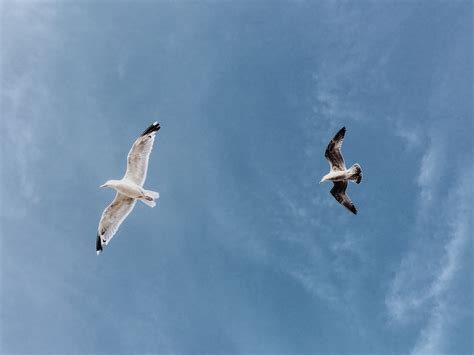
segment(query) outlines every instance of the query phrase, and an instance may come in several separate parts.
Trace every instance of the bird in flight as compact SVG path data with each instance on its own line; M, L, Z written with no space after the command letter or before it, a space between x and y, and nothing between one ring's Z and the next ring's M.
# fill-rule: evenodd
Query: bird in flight
M128 154L127 163L127 169L124 177L120 180L109 180L99 187L107 187L115 189L117 192L115 197L111 204L103 211L98 228L96 242L96 251L98 255L114 236L121 224L133 209L137 200L139 200L151 207L156 206L155 199L159 198L159 192L142 189L146 178L149 158L153 145L156 133L160 128L159 123L154 122L137 138Z
M330 172L321 179L320 184L327 180L332 181L334 185L330 192L337 201L353 213L357 215L357 210L349 197L346 193L346 189L348 185L348 180L360 184L362 177L362 170L359 164L354 164L347 170L341 152L341 148L346 130L345 126L338 131L334 137L329 143L325 152L325 156L329 163L330 167Z

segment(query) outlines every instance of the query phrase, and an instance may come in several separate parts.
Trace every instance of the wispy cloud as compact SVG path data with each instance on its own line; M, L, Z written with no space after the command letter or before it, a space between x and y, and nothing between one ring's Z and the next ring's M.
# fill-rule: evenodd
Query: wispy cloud
M415 183L419 190L416 199L417 212L414 225L411 229L411 237L402 256L386 294L385 303L391 326L400 327L419 325L410 351L414 354L428 354L445 353L456 348L457 344L451 340L452 336L462 317L457 310L470 308L462 294L460 283L472 285L472 271L466 267L472 255L472 224L472 182L474 169L470 152L472 145L465 144L459 127L472 127L472 108L467 107L464 100L467 93L465 75L462 71L471 66L465 47L465 30L459 30L454 41L444 44L450 48L449 54L443 57L443 63L432 77L436 79L430 87L426 100L425 118L418 120L418 127L410 122L402 121L400 125L395 125L400 136L405 137L408 143L418 135L416 149L424 149L419 161L419 168L415 176Z
M420 330L420 334L412 351L413 354L434 353L442 352L444 343L448 333L446 326L452 316L449 310L452 305L447 302L447 295L457 291L451 288L458 271L466 261L467 246L473 235L469 233L472 228L472 197L469 193L472 179L472 167L465 170L463 175L456 178L451 188L445 193L435 193L439 181L441 157L436 146L430 146L422 159L420 171L417 181L421 189L419 200L420 211L417 226L413 233L418 235L412 249L402 260L386 299L386 306L393 322L400 324L404 324L415 319L426 319L424 327ZM432 217L427 217L434 215L438 222L434 222Z
M18 193L32 202L38 201L38 197L33 179L29 178L31 165L41 154L37 146L35 134L44 123L53 95L43 82L44 76L43 70L45 62L49 64L49 54L46 48L42 48L38 42L45 38L54 42L57 36L51 24L56 15L54 7L36 2L2 2L2 48L1 73L2 89L1 96L2 104L1 113L4 118L1 123L5 126L5 147L12 158L10 162L15 164L19 179Z
M438 271L436 277L427 292L427 296L433 300L433 303L427 323L422 330L412 353L419 354L442 352L446 335L446 325L451 323L452 313L450 309L451 304L447 300L445 296L450 290L452 284L459 270L465 261L468 250L467 246L472 238L472 198L465 195L470 188L473 176L471 171L467 171L467 178L460 182L458 187L453 194L452 208L447 216L449 225L449 240L444 249L444 253L442 257L442 266Z

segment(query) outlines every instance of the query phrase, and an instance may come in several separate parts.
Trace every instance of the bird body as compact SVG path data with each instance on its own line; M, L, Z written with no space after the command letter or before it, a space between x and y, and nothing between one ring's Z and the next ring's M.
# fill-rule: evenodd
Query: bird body
M156 205L155 199L159 199L159 193L154 191L144 189L143 185L145 181L147 172L149 156L153 147L156 132L160 129L160 125L155 121L137 138L130 151L127 158L127 169L124 177L120 180L109 180L99 187L107 187L115 189L117 192L115 197L111 204L103 211L98 228L96 242L96 248L97 256L103 250L103 246L107 245L113 237L121 224L133 209L138 199L152 208Z
M344 181L348 179L348 176L350 176L351 169L346 169L348 170L338 171L332 171L327 174L323 177L322 182L327 181L334 181L332 182L340 181Z
M332 181L334 182L350 180L356 181L358 177L362 175L361 174L359 175L359 170L361 171L360 165L356 163L351 168L343 170L332 170L322 178L321 183L325 181Z
M325 156L329 163L330 167L330 172L321 179L320 184L326 181L332 181L334 185L330 192L338 202L344 206L353 213L357 215L357 211L354 205L346 193L346 189L349 181L355 182L357 184L361 183L362 175L362 170L359 164L354 164L347 170L342 156L341 149L346 130L344 126L338 131L334 137L329 143L325 152Z
M138 185L133 182L124 178L120 180L110 180L100 187L109 187L115 189L119 193L123 194L127 197L141 200L150 201L154 199L153 194L158 194L157 192L149 191L144 189Z

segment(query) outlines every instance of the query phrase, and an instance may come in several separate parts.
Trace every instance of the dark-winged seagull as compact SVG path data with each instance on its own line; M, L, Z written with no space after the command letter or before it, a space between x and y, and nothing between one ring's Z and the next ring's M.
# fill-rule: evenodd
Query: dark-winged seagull
M98 255L114 236L121 224L133 209L138 199L153 208L156 204L154 200L159 198L159 192L142 189L146 178L149 158L153 145L156 133L160 128L159 123L154 122L135 141L128 155L127 162L127 169L124 177L120 180L109 180L99 187L107 187L115 189L117 192L113 201L103 212L99 223L96 241L96 250Z
M357 210L349 197L346 193L346 189L348 185L348 181L352 181L358 184L361 182L362 176L362 170L359 164L354 164L347 170L341 152L341 148L346 130L343 126L337 133L328 145L325 152L325 156L329 163L330 167L330 172L321 179L320 184L325 181L333 181L334 185L330 192L338 202L344 206L353 213L357 215Z

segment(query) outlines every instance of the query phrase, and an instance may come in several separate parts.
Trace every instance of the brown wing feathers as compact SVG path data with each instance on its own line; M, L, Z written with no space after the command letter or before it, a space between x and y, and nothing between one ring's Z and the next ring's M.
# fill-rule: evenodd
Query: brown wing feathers
M345 170L345 166L343 158L340 150L342 145L343 140L345 135L346 130L345 126L338 131L334 137L329 143L327 147L325 152L325 156L331 166L331 170Z
M347 181L342 181L344 182L334 182L334 185L330 192L334 197L337 201L353 213L357 215L357 211L354 205L345 191L346 191L347 185Z

